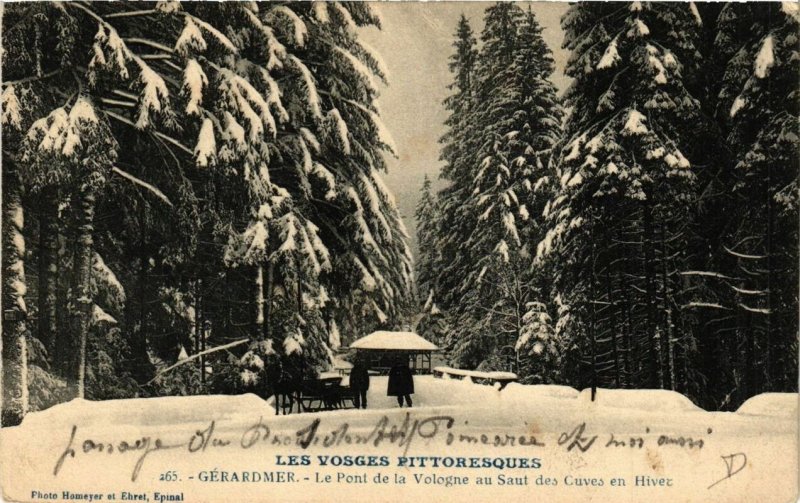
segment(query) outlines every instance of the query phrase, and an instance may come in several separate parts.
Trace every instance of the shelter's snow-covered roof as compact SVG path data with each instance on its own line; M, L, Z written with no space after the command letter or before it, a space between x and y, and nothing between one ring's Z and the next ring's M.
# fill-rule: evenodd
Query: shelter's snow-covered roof
M436 345L432 343L415 333L411 332L376 331L368 335L353 342L350 347L356 349L389 350L424 351L434 351L439 349Z

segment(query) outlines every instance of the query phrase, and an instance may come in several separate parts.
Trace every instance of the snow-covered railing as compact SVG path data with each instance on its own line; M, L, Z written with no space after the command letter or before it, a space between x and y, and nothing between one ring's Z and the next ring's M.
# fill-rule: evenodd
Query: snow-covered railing
M503 389L507 384L518 380L518 376L511 372L494 371L488 372L469 370L458 369L444 366L438 366L432 369L435 377L439 378L460 379L468 378L472 381L481 384L487 384L492 385L495 383L500 383L500 389Z

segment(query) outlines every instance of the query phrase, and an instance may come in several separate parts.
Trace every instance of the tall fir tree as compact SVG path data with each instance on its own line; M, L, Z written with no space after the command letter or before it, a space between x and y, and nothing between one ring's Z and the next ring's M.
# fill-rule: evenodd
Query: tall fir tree
M552 147L557 139L560 122L560 110L554 87L549 79L554 69L552 57L541 36L541 30L533 14L511 4L497 4L487 9L480 52L465 19L460 20L456 33L456 51L451 60L455 93L444 103L452 113L447 123L450 129L443 139L442 159L446 162L441 175L451 183L438 194L438 204L441 210L434 240L438 259L436 282L441 304L448 314L451 326L463 327L457 334L451 332L448 343L455 365L470 367L505 365L509 351L514 354L517 340L521 337L525 313L543 294L529 272L531 250L543 231L530 216L541 211L547 198L543 192ZM525 347L524 357L530 356Z
M686 376L680 372L691 344L680 324L683 303L682 278L688 234L686 229L687 207L694 199L695 174L688 156L695 130L701 130L705 121L699 102L689 91L684 80L700 66L697 44L700 22L693 4L637 3L578 4L571 7L561 22L566 33L565 46L572 51L566 71L574 80L566 95L566 105L572 109L565 125L565 136L558 159L556 192L544 211L551 229L538 247L539 259L557 253L557 289L570 314L568 331L575 342L581 360L574 378L579 384L685 389Z
M435 296L435 282L436 272L435 268L436 246L436 230L435 226L438 218L437 202L433 193L430 179L425 175L421 189L422 193L415 211L415 217L417 228L417 239L419 251L415 262L416 266L418 295L425 303L429 297Z
M725 4L720 10L716 23L714 49L721 75L714 101L716 116L729 156L722 164L725 174L719 177L715 189L725 195L723 211L725 225L718 237L709 241L715 260L710 262L696 281L700 291L706 295L706 310L699 314L697 329L707 335L700 348L701 354L717 356L697 362L706 370L708 388L722 390L706 398L711 406L729 408L760 392L795 389L796 383L796 338L797 326L797 232L798 100L797 89L798 11L792 4Z

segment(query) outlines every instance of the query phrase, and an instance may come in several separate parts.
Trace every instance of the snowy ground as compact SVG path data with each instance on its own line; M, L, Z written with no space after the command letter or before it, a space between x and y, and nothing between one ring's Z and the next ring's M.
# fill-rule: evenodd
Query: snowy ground
M20 427L3 429L0 438L1 480L8 500L47 501L50 492L103 493L105 502L112 491L119 501L123 492L142 493L155 502L153 491L184 495L184 501L406 501L440 501L448 499L523 501L794 501L797 493L797 394L768 394L752 398L736 413L704 412L680 394L664 391L600 391L594 404L588 394L567 387L510 385L501 392L488 386L426 377L415 377L414 408L398 408L394 398L385 396L386 377L372 378L368 409L276 416L270 404L252 395L236 396L178 397L100 402L75 401L29 415ZM409 467L412 457L435 456L450 459L450 467ZM386 456L383 466L359 466L361 456ZM289 467L278 463L303 454L309 464ZM512 457L515 463L541 464L540 468L508 468ZM459 457L463 463L487 463L490 468L457 467ZM614 477L625 479L625 487L610 485ZM478 477L489 477L490 485L478 484ZM273 482L264 482L265 472L272 473ZM643 483L672 485L636 485L637 475ZM345 455L350 455L353 466L346 466ZM558 485L538 485L548 479ZM467 485L446 485L465 480ZM375 481L385 474L387 482Z

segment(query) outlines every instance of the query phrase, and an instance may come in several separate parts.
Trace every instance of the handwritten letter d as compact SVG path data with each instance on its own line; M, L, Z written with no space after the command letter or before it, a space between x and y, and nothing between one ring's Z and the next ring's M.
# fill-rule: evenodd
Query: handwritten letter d
M727 475L707 488L710 489L720 482L721 482L730 478L744 469L747 463L747 456L743 453L736 453L721 457L726 465Z

